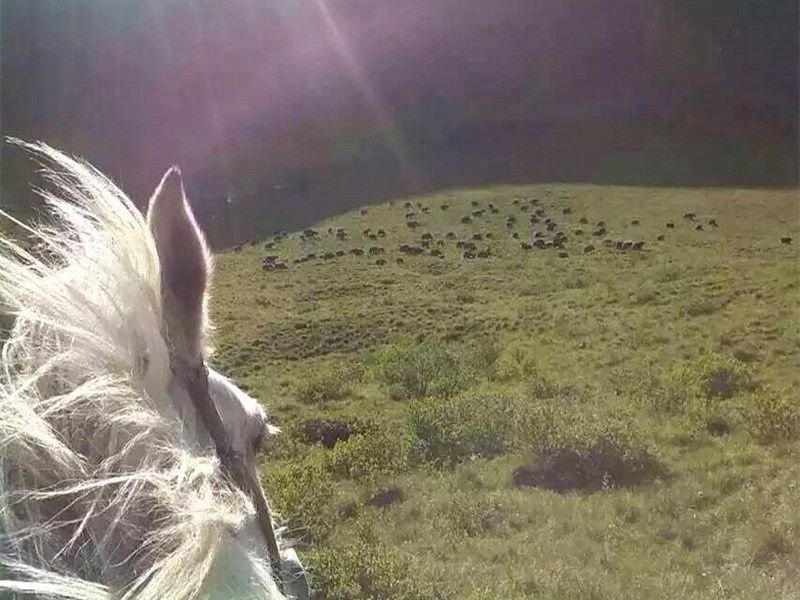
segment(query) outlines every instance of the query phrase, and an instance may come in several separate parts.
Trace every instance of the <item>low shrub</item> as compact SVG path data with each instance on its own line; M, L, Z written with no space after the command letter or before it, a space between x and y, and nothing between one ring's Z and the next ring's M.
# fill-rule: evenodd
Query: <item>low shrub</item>
M567 411L556 403L541 403L530 416L534 427L529 433L535 456L533 461L514 470L512 477L514 484L521 487L541 487L561 492L572 490L593 491L617 487L627 487L647 481L666 472L631 417L618 415L605 415L587 409Z
M378 351L375 356L375 366L377 378L389 387L392 397L405 400L430 396L450 397L467 388L472 382L471 374L462 365L457 354L451 351L443 344L432 338L428 338L410 345L390 345Z
M748 365L734 358L714 353L708 353L700 356L687 366L680 375L681 382L688 392L694 396L708 400L719 399L728 399L754 388L751 370Z
M409 406L406 415L411 459L416 462L427 462L442 466L450 466L474 456L493 456L505 452L515 443L521 414L521 404L516 398L503 394L487 395L472 394L449 399L420 401Z
M506 521L506 515L502 504L499 500L489 497L476 497L474 493L458 490L451 494L446 505L439 510L446 530L460 536L466 535L468 537L478 536L497 529Z
M752 395L748 407L748 422L751 435L760 443L767 444L783 441L792 441L800 438L800 404L787 393L775 391L767 388Z
M401 433L384 428L373 427L366 431L351 435L345 440L337 442L327 457L326 464L331 473L338 477L358 479L367 479L401 473L407 468L408 460L407 444Z
M495 378L501 381L512 381L526 378L535 375L537 369L535 360L525 349L517 345L513 345L501 353L496 362L495 369Z
M679 415L689 415L698 421L705 422L717 411L721 402L735 397L755 387L750 367L738 359L717 354L704 354L685 366L675 368L665 373L661 372L653 364L642 365L637 369L624 369L614 374L615 384L639 404L650 407L656 414Z
M350 384L353 380L348 371L341 369L324 369L318 372L310 373L297 384L295 392L298 400L306 404L316 404L338 400L348 395L350 391Z
M473 340L465 345L461 357L464 365L478 375L489 380L495 379L497 374L497 364L501 354L502 348L498 338L494 335L490 335Z
M261 479L269 497L288 532L289 537L311 543L318 543L326 539L334 527L336 514L333 509L334 481L326 468L320 452L311 452L301 461L278 463L270 463L261 470Z
M412 567L411 561L397 549L377 540L360 538L351 542L311 549L302 557L306 563L313 566L309 573L309 580L315 600L360 600L366 598L390 598L396 600L417 600L434 597L433 590L426 587Z

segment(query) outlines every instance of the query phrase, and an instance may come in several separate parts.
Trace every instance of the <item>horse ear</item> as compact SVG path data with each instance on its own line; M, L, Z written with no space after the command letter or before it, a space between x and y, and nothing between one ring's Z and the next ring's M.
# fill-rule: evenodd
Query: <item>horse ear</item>
M147 222L155 241L161 268L161 291L164 323L167 337L174 352L181 358L193 364L201 358L206 324L207 304L206 290L212 267L211 256L203 234L196 221L186 197L180 170L175 165L167 171L150 199L147 214Z

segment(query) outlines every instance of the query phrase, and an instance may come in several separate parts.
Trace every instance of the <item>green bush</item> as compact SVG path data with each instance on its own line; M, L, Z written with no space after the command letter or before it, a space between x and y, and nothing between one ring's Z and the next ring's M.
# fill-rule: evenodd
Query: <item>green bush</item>
M468 343L465 347L462 353L462 360L465 366L477 374L485 378L490 380L495 378L497 374L497 363L500 356L502 348L498 339L496 336L488 336L479 338Z
M767 444L783 441L792 441L800 438L800 404L786 393L777 392L770 389L764 389L753 395L749 407L749 417L748 421L751 435L761 443Z
M406 413L411 459L417 462L429 462L441 466L449 466L473 456L493 456L505 452L515 443L521 408L519 401L511 396L498 394L494 395L468 395L442 400L423 400L410 405Z
M528 432L534 458L530 464L514 469L513 480L519 486L542 487L559 491L577 490L596 491L610 487L625 487L637 484L664 473L663 467L631 415L609 414L585 408L566 410L556 402L541 402L528 416L533 426Z
M290 463L268 463L261 471L261 479L267 494L277 513L281 517L290 537L314 543L323 541L333 529L335 518L333 508L334 481L325 467L320 452L309 453L302 461Z
M262 454L272 461L293 460L297 460L305 456L309 453L310 449L308 444L304 443L300 435L296 424L291 424L288 426L282 426L280 433L269 436L263 446Z
M341 369L325 369L319 372L312 373L298 383L296 387L296 396L299 401L306 404L316 404L338 400L346 396L350 391L350 384L353 380L348 371Z
M501 381L511 381L520 379L534 375L536 372L536 364L534 359L527 353L525 349L517 345L513 345L501 353L496 362L495 367L495 378Z
M347 440L337 442L327 458L327 465L330 471L336 476L357 479L364 479L396 474L404 471L407 466L407 444L401 435L392 435L391 430L375 428L368 431L350 436Z
M686 390L693 396L709 400L718 399L728 399L747 391L753 387L751 371L748 365L734 358L713 353L708 353L700 356L684 369L680 376L681 381Z
M435 339L426 339L409 346L391 345L378 351L375 356L377 378L389 387L392 397L399 399L423 398L429 396L449 397L467 388L472 381L471 375L460 362L458 356Z
M311 549L302 557L305 563L313 566L309 573L309 581L315 600L361 600L366 599L421 600L433 597L430 589L426 589L413 569L410 560L396 549L380 541L359 539L348 543L343 543L332 546Z
M734 358L716 354L703 354L686 366L674 368L666 373L660 372L654 364L643 365L635 369L624 369L614 374L615 384L639 404L650 407L656 414L681 415L689 415L701 421L707 421L714 412L718 410L720 402L732 398L752 389L754 385L750 368L744 363Z
M496 499L488 497L476 497L474 493L457 490L449 496L448 501L440 512L447 530L454 533L458 536L472 537L481 535L496 529L506 521L506 515L502 503Z
M617 391L633 400L636 405L648 408L657 414L680 415L684 413L690 400L689 395L682 382L680 376L664 376L657 364L650 362L629 367L623 367L615 370L612 374L612 383Z
M616 446L633 450L648 448L645 439L632 415L617 412L613 413L604 412L592 407L575 407L568 409L560 402L541 402L531 407L523 416L523 422L526 428L521 434L537 452L547 448L566 448L578 451L584 451L603 442L609 442Z

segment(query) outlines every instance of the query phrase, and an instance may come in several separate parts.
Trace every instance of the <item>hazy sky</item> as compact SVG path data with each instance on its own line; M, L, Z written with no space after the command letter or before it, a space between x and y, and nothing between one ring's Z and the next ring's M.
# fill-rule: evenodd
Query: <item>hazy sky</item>
M762 123L791 136L797 127L798 2L780 0L632 1L628 0L224 0L2 0L2 133L46 138L137 180L153 181L164 166L178 160L198 172L228 156L267 155L273 169L352 159L365 140L382 140L389 150L401 152L403 127L432 127L434 122L499 122L507 119L592 122L618 120L634 124L673 120L677 126L695 112L712 132L740 123Z

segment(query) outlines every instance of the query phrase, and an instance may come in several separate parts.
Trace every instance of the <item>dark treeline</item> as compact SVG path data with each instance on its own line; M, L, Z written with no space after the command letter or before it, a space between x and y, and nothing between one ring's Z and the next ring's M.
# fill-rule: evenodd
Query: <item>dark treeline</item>
M2 0L2 133L41 140L86 157L114 178L141 205L168 165L179 163L216 247L296 226L365 202L457 185L549 180L670 185L795 186L798 181L798 2L779 0L656 0L651 2L562 0L225 0L122 1L80 0ZM2 146L3 204L29 205L32 169L20 151Z

